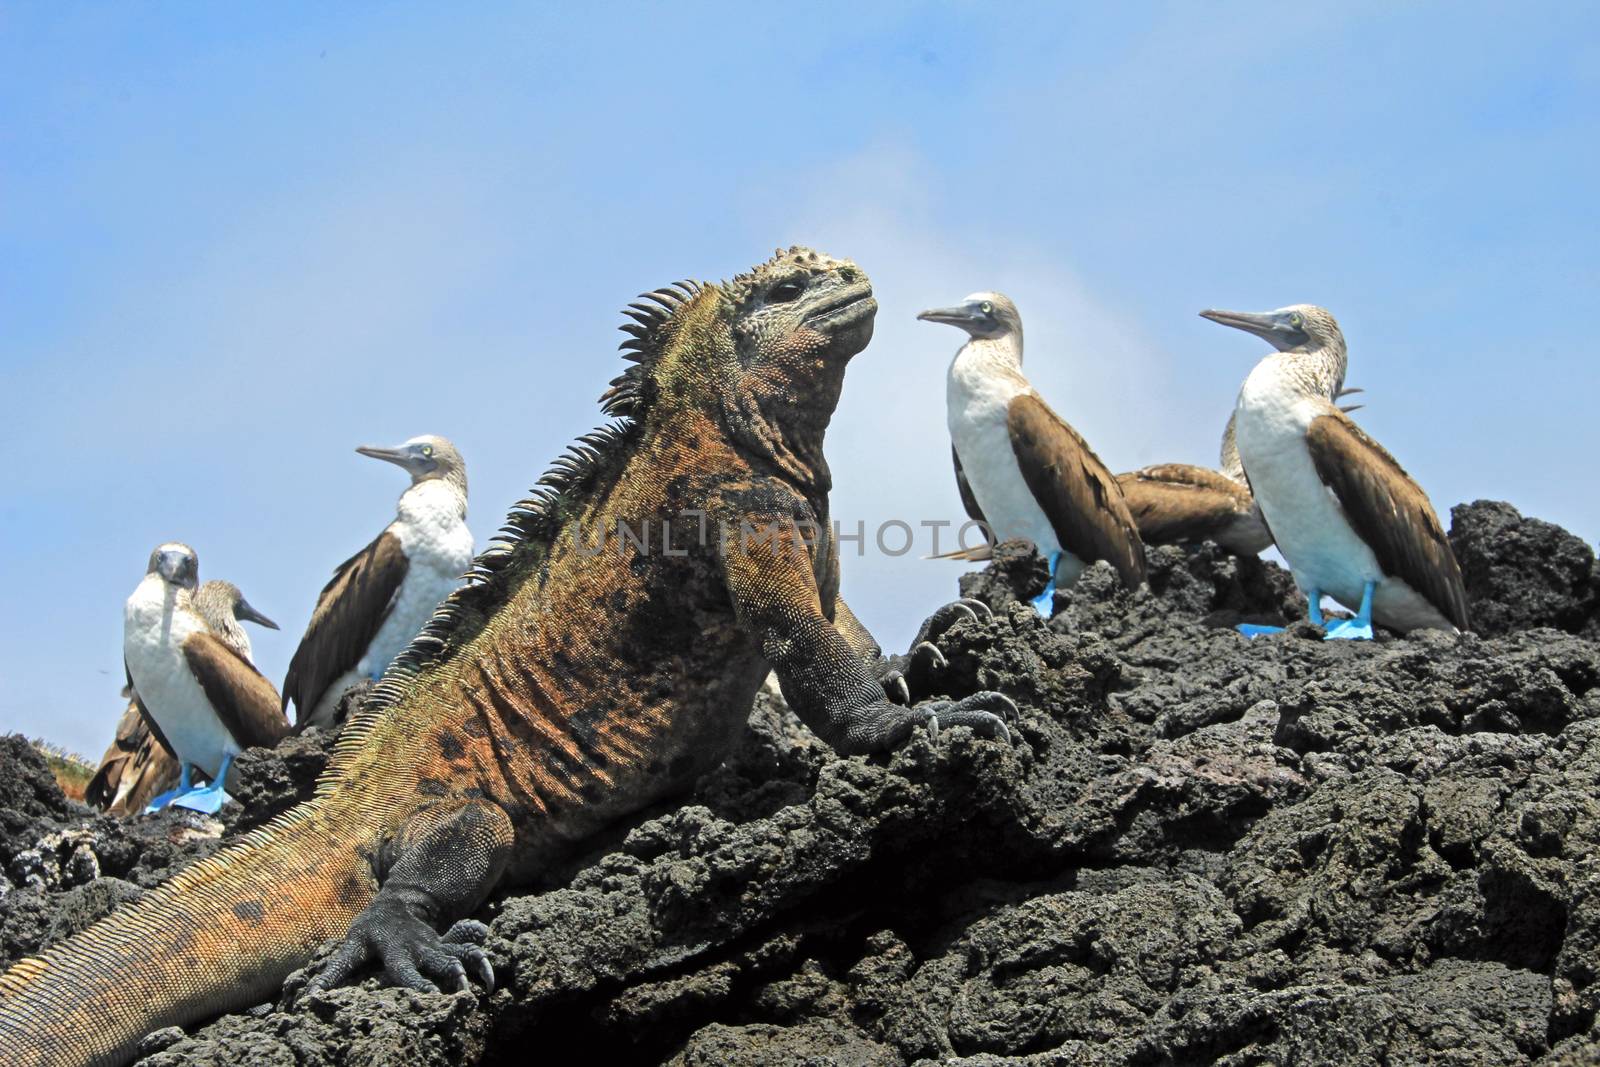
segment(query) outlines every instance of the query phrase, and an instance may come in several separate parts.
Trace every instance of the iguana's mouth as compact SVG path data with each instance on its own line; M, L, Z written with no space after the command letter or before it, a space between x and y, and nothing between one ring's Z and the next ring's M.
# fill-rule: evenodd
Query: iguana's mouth
M874 316L877 310L877 302L873 299L871 284L864 282L845 289L821 301L805 315L803 322L805 326L822 331L831 331L841 327L854 325L862 319Z

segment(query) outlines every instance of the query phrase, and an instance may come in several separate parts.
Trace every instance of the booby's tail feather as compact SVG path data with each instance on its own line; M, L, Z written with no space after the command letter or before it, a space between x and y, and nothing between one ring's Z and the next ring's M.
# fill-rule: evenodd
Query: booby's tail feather
M924 557L925 559L940 560L956 560L980 562L992 560L993 545L984 544L975 547Z

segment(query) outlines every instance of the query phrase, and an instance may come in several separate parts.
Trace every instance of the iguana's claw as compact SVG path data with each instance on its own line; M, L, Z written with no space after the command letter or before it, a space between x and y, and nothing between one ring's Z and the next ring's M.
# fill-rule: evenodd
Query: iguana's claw
M441 948L461 961L487 992L494 992L495 980L492 965L481 947L490 935L488 926L476 920L464 919L457 922L443 935Z
M379 897L355 921L342 944L305 986L301 996L345 984L367 963L380 962L388 980L395 985L420 991L437 992L442 988L461 992L470 988L468 969L488 991L494 988L493 970L480 945L488 930L481 923L466 921L458 922L442 937L398 900L384 900Z
M970 598L960 598L941 607L925 620L913 644L914 647L923 643L931 642L950 628L955 622L965 619L975 622L985 621L993 617L992 611L983 602Z
M914 669L942 669L948 666L948 660L937 646L929 641L922 641L913 647L908 656Z
M911 695L909 685L901 670L890 667L878 678L887 699L892 703L903 706L911 704Z

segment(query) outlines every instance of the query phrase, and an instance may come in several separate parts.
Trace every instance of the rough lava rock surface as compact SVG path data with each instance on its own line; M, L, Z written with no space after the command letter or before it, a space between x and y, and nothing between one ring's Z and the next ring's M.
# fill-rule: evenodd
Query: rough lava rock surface
M522 887L483 908L499 985L495 993L419 994L365 983L147 1038L147 1067L565 1062L692 1065L809 1065L1576 1064L1600 1061L1600 664L1592 551L1563 532L1498 503L1456 508L1453 535L1488 636L1426 633L1368 643L1323 642L1308 623L1249 642L1226 623L1299 611L1291 582L1274 566L1203 549L1153 549L1149 590L1121 592L1109 567L1091 567L1047 624L1019 600L1043 587L1036 559L1009 549L962 587L996 606L993 620L957 623L931 686L952 696L990 687L1012 694L1023 711L1014 748L949 730L879 759L839 758L802 728L773 692L760 696L740 750L679 803L636 817L536 887ZM216 843L179 814L119 824L72 807L55 793L31 747L0 744L0 950L7 961L77 929ZM314 735L241 762L252 805L279 805L308 788L327 743Z

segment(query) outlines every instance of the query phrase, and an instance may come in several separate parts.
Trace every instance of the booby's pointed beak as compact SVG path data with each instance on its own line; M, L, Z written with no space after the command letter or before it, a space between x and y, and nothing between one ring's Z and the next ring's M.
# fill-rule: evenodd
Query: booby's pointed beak
M968 307L962 306L944 308L928 309L917 314L917 320L946 324L963 327L974 321L976 317Z
M1306 334L1291 321L1290 314L1282 311L1254 313L1209 309L1201 312L1201 316L1217 323L1251 333L1263 339L1281 351L1290 349L1306 340Z
M1271 313L1254 313L1209 309L1200 312L1201 317L1269 339L1278 329L1277 317Z
M250 621L266 628L276 630L281 629L275 622L255 609L245 600L241 597L237 603L234 613L236 618L241 621Z
M393 463L404 467L408 465L411 457L409 452L403 448L386 448L375 446L359 446L355 449L359 454Z

